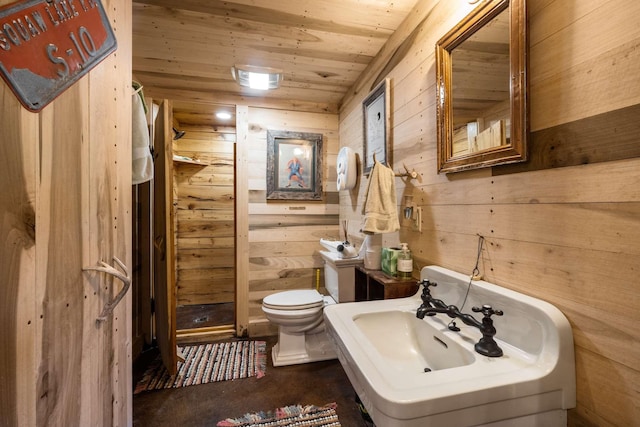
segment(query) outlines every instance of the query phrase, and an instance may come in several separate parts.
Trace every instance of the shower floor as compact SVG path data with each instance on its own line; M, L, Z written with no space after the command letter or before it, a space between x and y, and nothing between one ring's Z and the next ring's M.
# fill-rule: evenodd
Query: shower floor
M201 328L228 325L234 325L235 320L234 303L219 303L217 304L191 305L178 306L176 309L176 325L178 330Z

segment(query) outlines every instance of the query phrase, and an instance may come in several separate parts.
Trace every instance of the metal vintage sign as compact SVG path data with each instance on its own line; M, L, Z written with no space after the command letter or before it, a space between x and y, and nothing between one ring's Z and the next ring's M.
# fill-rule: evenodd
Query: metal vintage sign
M34 112L39 111L61 93L72 85L117 48L117 43L106 14L100 0L29 0L14 3L0 9L0 70L2 77L25 107Z

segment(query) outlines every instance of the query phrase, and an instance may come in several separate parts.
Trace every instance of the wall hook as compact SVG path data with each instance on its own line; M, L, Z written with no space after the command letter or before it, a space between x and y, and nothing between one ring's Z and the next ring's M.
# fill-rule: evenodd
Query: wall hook
M83 268L83 271L99 271L113 276L123 282L123 286L121 290L111 302L106 303L101 313L96 320L99 323L107 320L107 319L112 313L114 309L126 294L131 284L131 278L127 268L124 263L114 256L113 261L123 270L124 274L112 266L102 261L100 262L99 266L93 267L87 267Z
M186 133L186 131L179 130L174 127L172 129L174 133L173 141L174 140L178 140L183 137Z
M409 170L405 164L403 162L403 166L405 170L405 172L403 173L396 173L395 176L398 177L408 177L409 179L413 179L417 178L418 174L417 173L414 169L410 171Z

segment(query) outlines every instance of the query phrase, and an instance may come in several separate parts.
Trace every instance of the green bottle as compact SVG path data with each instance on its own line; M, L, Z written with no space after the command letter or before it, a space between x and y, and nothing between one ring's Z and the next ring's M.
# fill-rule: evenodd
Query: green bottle
M413 269L413 263L410 250L409 249L407 243L401 243L401 251L398 255L397 262L397 267L398 277L402 279L408 279L412 277Z

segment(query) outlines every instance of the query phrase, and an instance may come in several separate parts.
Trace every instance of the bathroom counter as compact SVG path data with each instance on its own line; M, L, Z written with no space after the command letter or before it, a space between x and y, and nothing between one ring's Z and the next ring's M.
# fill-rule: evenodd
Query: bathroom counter
M367 269L362 266L356 266L355 271L355 301L381 300L386 299L401 298L414 295L418 289L417 278L402 279L390 276L380 270L373 270Z

